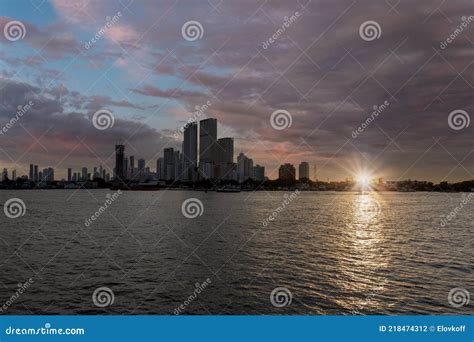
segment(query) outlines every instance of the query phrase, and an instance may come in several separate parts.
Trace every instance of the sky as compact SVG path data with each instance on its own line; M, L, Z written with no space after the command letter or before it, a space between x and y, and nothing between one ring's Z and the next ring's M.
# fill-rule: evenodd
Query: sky
M473 124L469 121L474 114L474 4L473 0L363 1L329 0L261 1L169 1L7 0L0 3L0 167L16 169L19 175L28 174L29 163L56 168L56 178L65 177L67 168L79 169L102 165L112 168L114 163L114 143L125 141L126 154L145 159L153 171L164 147L181 148L182 136L176 133L191 118L218 118L218 137L235 137L235 155L241 152L266 168L266 175L275 179L280 164L306 161L316 166L319 180L341 180L363 171L388 180L417 179L439 182L474 179ZM95 114L99 111L114 119L98 129ZM13 124L7 125L17 114L20 107L25 111ZM197 115L196 110L207 104L207 108Z

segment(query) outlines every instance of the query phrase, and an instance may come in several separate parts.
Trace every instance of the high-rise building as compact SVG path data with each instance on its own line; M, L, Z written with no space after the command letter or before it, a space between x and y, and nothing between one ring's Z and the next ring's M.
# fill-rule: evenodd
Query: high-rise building
M175 157L174 150L173 148L165 148L164 151L164 179L166 180L170 180L174 179L175 174L174 161Z
M121 144L117 144L119 145L115 145L116 160L115 161L115 176L116 180L125 180L126 176L124 172L125 147Z
M14 170L12 172L12 180L16 181L15 180L17 179L17 172L18 171Z
M257 165L253 167L253 178L255 181L262 182L265 180L265 167L261 166L257 164Z
M286 163L282 165L281 165L279 169L279 179L281 180L290 181L294 181L295 179L296 171L295 167L292 164Z
M130 164L129 162L130 169L129 174L131 179L135 178L134 177L135 161L134 156L130 156Z
M34 181L34 168L33 164L30 164L29 173L29 177L30 181Z
M34 169L33 180L34 181L36 182L39 181L38 165L34 165Z
M251 180L253 177L253 160L245 156L246 155L242 153L241 152L237 158L237 175L238 181L242 183L243 182L250 178Z
M228 179L226 180L232 179L232 171L235 167L234 160L234 142L233 138L219 138L217 146L217 171L216 178L223 179Z
M210 119L201 120L199 123L199 166L201 170L201 173L204 178L214 178L214 166L217 160L217 119L209 118Z
M53 168L50 167L48 168L43 169L41 180L43 182L53 182L54 180L54 172Z
M71 182L72 180L72 169L70 168L68 168L67 174L68 174L67 178L68 182Z
M301 162L299 165L299 180L309 180L310 178L310 168L308 163L306 162Z
M182 174L183 170L182 165L182 156L180 152L181 151L175 151L174 154L173 164L174 166L174 172L173 179L176 180L181 180L182 178Z
M2 177L2 181L4 181L8 179L8 170L9 169L5 168L4 167Z
M146 164L144 159L138 159L138 177L140 181L144 181L146 175L145 172L145 166Z
M184 131L183 150L183 180L193 181L196 179L196 175L195 171L198 165L198 127L197 122L192 122L186 127Z
M86 182L84 181L88 181L88 172L87 167L83 167L82 170L82 174L81 181Z
M165 179L164 170L164 160L161 156L157 161L157 169L156 174L157 172L157 178L158 180L162 180Z

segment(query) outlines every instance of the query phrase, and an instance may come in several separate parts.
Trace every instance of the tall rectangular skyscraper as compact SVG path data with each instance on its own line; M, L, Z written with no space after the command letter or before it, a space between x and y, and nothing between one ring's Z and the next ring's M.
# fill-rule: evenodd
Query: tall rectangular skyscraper
M164 177L167 181L168 180L174 179L175 171L174 165L174 161L175 157L173 148L165 148L164 151Z
M299 180L308 179L310 178L310 171L309 164L306 162L301 162L299 165Z
M198 153L198 126L196 122L192 122L186 127L184 131L183 152L183 174L184 172L183 178L186 180L191 181L195 179L194 175L194 171L197 166L198 158L197 151Z
M200 163L203 162L213 162L217 161L217 119L209 118L210 119L201 120L199 124L199 159Z
M67 178L68 176L68 182L71 182L72 180L72 169L70 168L69 167L67 172L68 174Z
M125 179L124 168L124 161L125 155L124 153L125 149L124 145L120 144L116 145L115 146L116 159L115 162L115 174L116 180L123 180Z
M234 142L233 138L219 138L218 141L217 151L218 159L219 162L228 163L233 163L234 159Z

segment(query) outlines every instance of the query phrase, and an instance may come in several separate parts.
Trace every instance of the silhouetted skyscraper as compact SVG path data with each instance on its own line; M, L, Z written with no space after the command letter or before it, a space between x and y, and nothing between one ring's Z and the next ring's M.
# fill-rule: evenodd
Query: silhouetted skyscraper
M30 181L34 181L34 168L33 164L30 164L29 173L29 177Z
M281 180L290 181L294 181L295 179L296 171L295 167L292 164L286 163L279 167L279 179Z
M183 170L184 174L183 178L186 180L191 181L195 180L195 168L197 167L198 157L197 153L198 149L198 126L196 122L192 122L186 127L184 131L183 152Z
M242 153L241 152L237 158L237 173L238 181L242 183L243 182L250 178L253 178L253 160L245 156L246 155Z
M123 180L125 179L124 168L124 160L125 156L124 153L125 149L124 145L120 144L116 145L115 146L116 157L115 164L115 178L118 180Z
M71 182L72 180L72 169L70 168L68 168L68 174L67 178L68 182Z
M310 175L310 171L309 164L306 162L301 162L299 165L299 180L305 179L309 179L310 178L309 173Z
M201 174L204 178L214 178L214 167L216 162L218 158L217 153L217 119L209 118L210 119L201 120L199 123L199 166Z
M257 165L253 167L253 178L255 181L262 182L265 180L265 167L261 166L257 164Z
M34 170L33 181L38 182L36 181L40 181L39 180L38 165L34 165Z
M173 148L165 148L164 151L164 178L165 180L169 180L174 179L175 174L174 161L175 157L174 150Z

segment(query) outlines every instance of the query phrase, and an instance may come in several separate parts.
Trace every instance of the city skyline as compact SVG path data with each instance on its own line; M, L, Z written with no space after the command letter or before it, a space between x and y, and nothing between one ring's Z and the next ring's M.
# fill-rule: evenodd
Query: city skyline
M27 174L30 163L54 167L60 178L67 177L67 167L78 169L85 165L114 165L109 146L123 139L146 160L152 160L165 147L183 150L176 134L192 118L217 118L223 135L234 136L235 154L246 153L265 166L269 178L277 178L279 165L304 160L317 165L320 179L340 180L350 176L363 166L376 177L388 179L421 179L433 181L459 181L473 178L472 132L474 125L468 125L474 109L472 98L472 60L469 55L473 38L469 2L435 4L427 1L413 9L409 4L396 4L397 11L408 15L386 17L393 9L387 4L369 3L365 6L352 6L351 2L312 1L307 3L263 4L261 8L252 3L221 4L218 11L209 4L193 4L190 8L182 9L167 1L140 6L140 16L132 15L124 4L56 1L39 5L43 15L38 16L33 6L2 3L1 26L17 19L25 26L25 37L13 41L1 34L2 46L0 84L2 103L0 110L0 165ZM203 27L202 38L191 41L182 36L182 25L191 20L197 20ZM380 37L369 41L360 36L361 25L371 19L380 25ZM101 110L112 114L111 126L100 130L93 125L94 115ZM287 127L272 127L272 114L289 113ZM451 113L461 113L466 121L465 127L450 127ZM289 26L283 35L277 30L285 23ZM308 33L323 31L319 38Z

